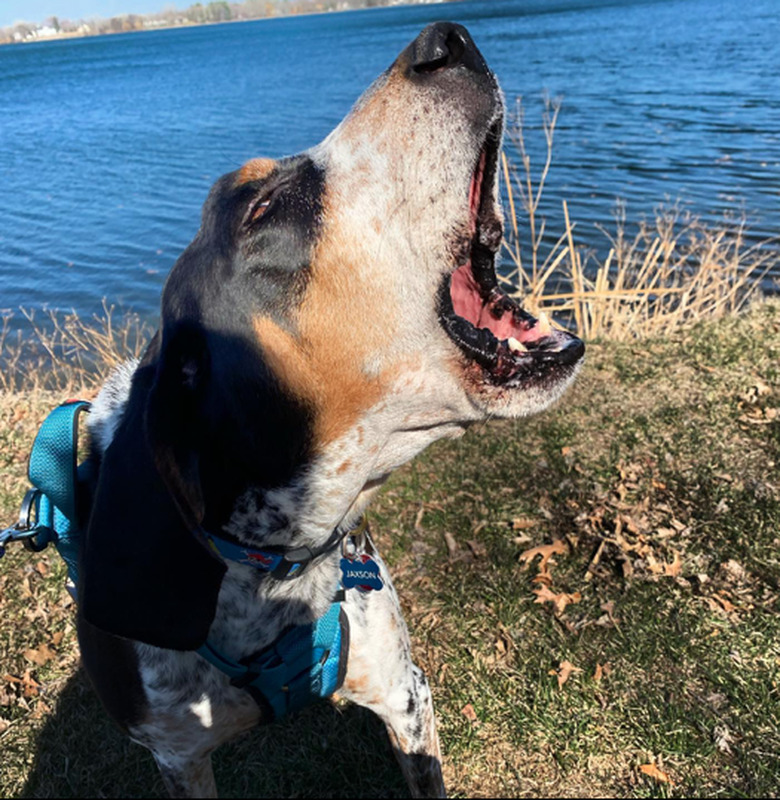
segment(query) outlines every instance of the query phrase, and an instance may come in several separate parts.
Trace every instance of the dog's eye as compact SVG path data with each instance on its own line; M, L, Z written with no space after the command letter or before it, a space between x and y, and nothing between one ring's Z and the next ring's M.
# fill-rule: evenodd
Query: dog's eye
M266 212L269 207L271 202L270 198L266 197L255 204L250 210L246 218L245 224L250 225L262 217Z

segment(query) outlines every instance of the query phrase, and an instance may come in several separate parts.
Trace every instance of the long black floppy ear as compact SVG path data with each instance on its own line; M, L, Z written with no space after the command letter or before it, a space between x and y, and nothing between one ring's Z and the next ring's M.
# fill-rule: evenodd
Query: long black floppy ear
M195 649L205 642L215 612L217 598L225 566L195 535L204 512L199 477L197 437L206 435L199 424L199 409L209 368L206 345L196 330L182 329L167 337L156 358L154 344L136 372L124 415L102 460L94 502L82 550L79 584L79 610L87 622L112 634L161 647L182 650Z

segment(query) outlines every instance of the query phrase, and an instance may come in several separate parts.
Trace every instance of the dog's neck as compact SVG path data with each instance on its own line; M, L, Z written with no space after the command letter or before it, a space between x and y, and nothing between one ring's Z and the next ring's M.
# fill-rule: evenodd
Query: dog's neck
M397 404L385 397L379 407L373 408L343 435L327 445L307 464L302 466L290 484L269 490L250 489L239 498L228 523L222 530L245 544L256 546L282 546L319 545L336 529L346 530L355 523L393 471L413 458L433 442L442 438L458 438L470 424L470 409L464 406L462 397L441 398L441 387L421 374L415 386L413 399L399 392Z

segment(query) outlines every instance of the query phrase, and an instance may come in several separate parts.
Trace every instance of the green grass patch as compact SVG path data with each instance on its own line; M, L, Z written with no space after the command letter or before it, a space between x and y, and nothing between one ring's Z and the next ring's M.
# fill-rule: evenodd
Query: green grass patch
M780 792L780 415L780 303L760 305L745 317L698 325L684 335L632 344L593 344L579 383L556 408L534 419L481 425L456 442L440 442L393 476L371 512L379 547L391 564L414 641L415 656L430 678L438 712L448 786L455 796L773 796ZM150 757L113 728L79 671L71 605L63 589L64 569L51 554L33 555L14 548L0 565L0 740L3 796L161 795L163 789ZM214 758L222 796L340 796L405 796L405 788L381 724L368 712L343 704L324 704L223 747ZM41 392L4 396L0 416L0 508L4 522L11 522L23 492L25 459L36 425L59 398ZM561 541L545 568L519 560L523 551ZM654 765L671 783L644 774L642 765ZM545 591L567 603L542 602Z

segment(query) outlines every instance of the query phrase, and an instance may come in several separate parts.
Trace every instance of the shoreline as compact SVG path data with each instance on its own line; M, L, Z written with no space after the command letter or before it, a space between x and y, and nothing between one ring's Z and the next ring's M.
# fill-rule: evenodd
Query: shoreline
M353 12L374 11L390 8L400 8L423 5L441 5L459 2L462 0L418 0L418 2L390 4L380 6L334 9L322 11L311 11L256 17L248 19L234 19L209 22L193 22L189 21L177 24L167 24L144 27L130 30L81 33L77 32L60 33L52 36L43 36L15 41L0 41L0 47L36 44L78 39L91 39L168 30L196 28L286 19L297 17L312 17ZM12 28L18 23L14 23L4 28Z

